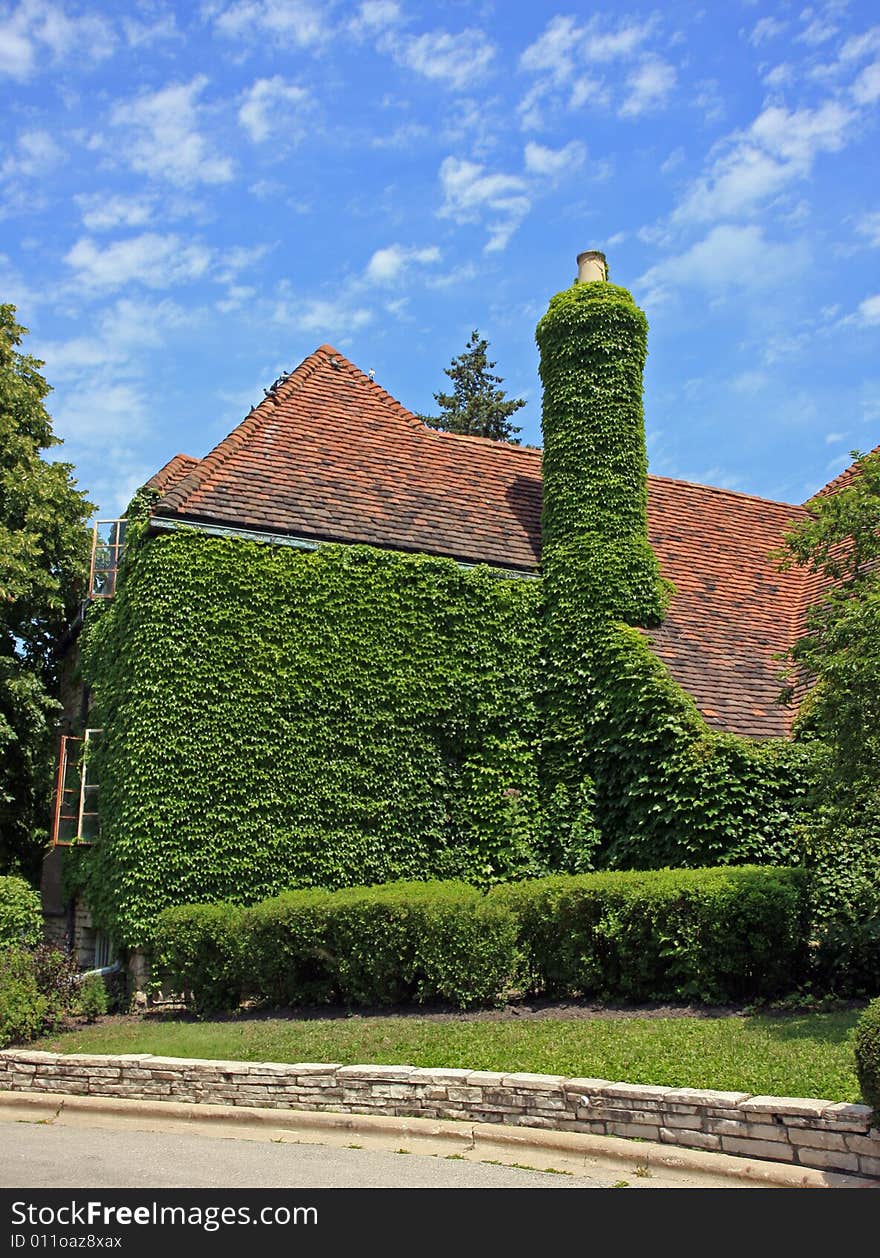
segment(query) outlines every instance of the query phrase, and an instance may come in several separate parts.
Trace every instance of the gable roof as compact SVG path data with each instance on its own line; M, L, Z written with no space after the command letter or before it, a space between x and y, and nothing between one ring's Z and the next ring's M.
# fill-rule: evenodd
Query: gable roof
M526 574L539 570L541 534L541 450L433 431L331 346L323 345L282 381L201 461L177 454L150 482L163 495L153 509L155 517L289 535L314 541L331 540L447 556L466 563L483 563ZM649 635L655 651L694 698L711 726L759 738L789 733L794 711L779 707L778 654L789 647L800 630L808 576L801 568L781 573L769 554L780 546L787 526L807 509L673 479L648 476L649 533L664 575L677 586L665 623Z
M166 463L146 484L146 488L151 488L162 494L166 493L199 464L199 459L185 454L179 453Z

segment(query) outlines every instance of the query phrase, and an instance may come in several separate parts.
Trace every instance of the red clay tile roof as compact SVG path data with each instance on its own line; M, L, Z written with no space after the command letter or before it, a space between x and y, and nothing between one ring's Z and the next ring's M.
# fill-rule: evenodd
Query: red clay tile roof
M432 553L524 572L535 572L540 561L541 451L487 440L434 432L329 345L313 353L200 462L178 454L151 482L165 493L154 509L154 515L315 539L365 543L406 551ZM664 625L650 634L655 651L694 698L711 726L763 738L787 734L794 713L777 705L779 663L775 657L789 646L800 624L806 574L800 569L781 574L768 554L780 545L786 526L806 509L652 475L649 479L649 533L664 573L677 587Z
M199 464L199 459L185 454L179 453L170 460L147 482L146 487L154 489L163 494L167 492Z

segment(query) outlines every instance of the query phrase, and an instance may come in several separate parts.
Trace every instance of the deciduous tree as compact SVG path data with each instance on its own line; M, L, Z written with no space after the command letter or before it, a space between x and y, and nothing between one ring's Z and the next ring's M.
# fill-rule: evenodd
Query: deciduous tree
M46 458L43 453L60 444L43 403L51 389L39 372L42 363L18 349L27 330L17 323L14 305L0 305L0 872L19 872L35 877L48 815L59 656L58 644L84 590L89 543L86 523L93 507L75 486L71 465Z

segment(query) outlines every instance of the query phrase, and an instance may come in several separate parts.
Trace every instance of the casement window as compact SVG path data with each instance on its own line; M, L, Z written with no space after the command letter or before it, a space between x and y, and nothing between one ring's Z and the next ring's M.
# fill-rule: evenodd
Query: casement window
M77 844L90 844L97 838L99 830L98 802L99 788L91 755L103 731L99 729L87 729L82 737L69 735L62 736L57 777L52 839L54 846L67 846Z
M100 520L94 524L93 534L89 586L89 598L94 599L112 598L115 594L118 568L124 546L127 520L122 519Z

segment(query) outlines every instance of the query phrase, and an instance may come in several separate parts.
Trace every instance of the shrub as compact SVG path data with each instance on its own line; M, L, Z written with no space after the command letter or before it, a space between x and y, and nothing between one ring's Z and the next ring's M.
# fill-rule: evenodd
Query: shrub
M42 915L39 894L23 879L17 876L0 876L0 949L16 945L32 946L38 944L42 936Z
M43 944L29 952L38 987L47 1002L45 1018L46 1026L51 1028L58 1024L74 1005L79 983L79 970L76 958L73 954L48 944Z
M185 905L165 909L157 916L154 939L154 961L159 973L167 972L174 984L191 998L196 1011L202 1014L238 1007L242 984L241 951L243 910L230 903L203 905Z
M0 1049L12 1043L25 1042L36 1037L45 1025L49 1002L40 991L31 952L18 948L5 948L0 954Z
M464 1007L497 1000L510 983L516 955L516 923L508 912L468 884L453 882L403 882L333 892L317 889L293 890L243 911L226 904L166 909L158 917L155 937L157 965L168 970L171 981L192 995L197 1009L235 1008L242 992L274 1006L337 1001L352 1005L381 1005L438 1000Z
M363 889L338 891L329 924L328 943L334 960L340 997L347 1003L385 1005L410 1002L447 1001L461 1008L497 1001L510 984L515 965L516 923L504 907L488 901L477 889L462 882L401 882Z
M242 952L248 990L273 1006L304 1003L327 1003L336 996L335 968L327 946L327 924L333 902L332 894L319 888L287 892L254 906L245 914Z
M602 1000L695 999L711 1002L769 996L796 987L806 973L807 887L803 871L771 867L729 867L712 869L611 872L573 876L556 876L493 889L488 898L509 908L518 919L525 985L556 997L582 995Z
M855 1039L855 1048L856 1068L862 1095L866 1104L871 1105L876 1112L880 1113L880 999L875 999L863 1012L857 1024Z
M97 1017L105 1015L108 1010L108 1002L107 991L102 977L98 974L91 973L84 976L79 985L75 1003L76 1012L88 1022L94 1022Z

